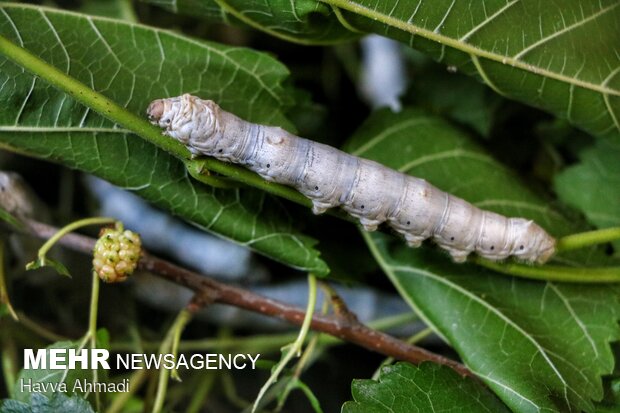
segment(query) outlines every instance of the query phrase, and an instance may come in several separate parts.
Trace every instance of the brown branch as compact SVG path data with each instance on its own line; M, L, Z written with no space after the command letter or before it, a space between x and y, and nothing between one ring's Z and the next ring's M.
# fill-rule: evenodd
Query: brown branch
M139 264L140 268L188 288L207 301L230 305L285 320L295 325L302 325L306 310L259 295L247 290L225 284L183 268L143 251ZM325 333L387 356L417 364L424 361L429 361L448 366L463 376L476 376L463 365L453 360L412 345L381 332L369 328L352 317L313 315L312 329ZM59 244L84 253L91 254L96 240L87 236L71 233L60 239ZM32 220L25 220L26 231L37 237L47 239L57 232L57 228Z

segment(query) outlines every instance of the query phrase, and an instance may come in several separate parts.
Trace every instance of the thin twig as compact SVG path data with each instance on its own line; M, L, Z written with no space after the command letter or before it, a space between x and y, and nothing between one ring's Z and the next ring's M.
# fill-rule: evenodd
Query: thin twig
M300 308L256 294L248 290L228 285L178 266L144 251L137 267L188 288L211 302L230 305L287 321L295 325L301 325L306 311ZM311 326L313 330L322 332L387 356L417 364L427 361L449 366L463 376L476 377L467 367L453 360L431 352L370 328L356 320L328 315L314 315ZM84 253L92 253L96 239L71 232L60 239L59 244ZM25 231L37 237L45 239L52 237L59 229L33 220L25 220Z

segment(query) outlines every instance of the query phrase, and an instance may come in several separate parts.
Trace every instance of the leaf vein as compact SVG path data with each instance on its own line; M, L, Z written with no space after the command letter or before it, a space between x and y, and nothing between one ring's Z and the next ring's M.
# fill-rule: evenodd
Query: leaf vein
M566 26L561 30L555 32L548 36L544 36L540 39L513 56L513 59L519 60L525 55L536 48L549 41L561 35L587 23L596 18L610 11L619 6L620 6L620 1L605 8L603 8L597 12L576 22L573 24Z
M492 15L488 17L483 21L479 24L474 27L467 33L458 40L464 42L468 39L474 34L482 28L491 22L497 17L501 15L504 12L515 4L521 0L512 0L505 5L499 9ZM485 2L481 2L484 7ZM484 10L486 16L486 7Z
M422 36L428 39L464 52L473 55L493 61L512 66L519 69L538 75L544 76L569 84L573 83L578 86L583 88L601 93L606 93L620 97L620 90L614 89L584 80L578 79L521 61L489 50L485 50L468 43L459 42L458 40L400 20L396 18L380 13L354 1L348 0L318 0L328 4L332 4L371 19L380 20L384 23L403 31Z
M397 266L390 266L395 271L400 271L408 273L419 274L443 284L484 307L490 312L494 314L526 339L531 342L534 347L543 358L554 373L564 385L565 391L568 385L564 378L551 359L550 359L546 349L533 337L529 334L520 326L500 311L478 296L458 285L442 277L439 277L430 272L419 269L413 269L409 267ZM565 395L567 404L570 405L567 395Z

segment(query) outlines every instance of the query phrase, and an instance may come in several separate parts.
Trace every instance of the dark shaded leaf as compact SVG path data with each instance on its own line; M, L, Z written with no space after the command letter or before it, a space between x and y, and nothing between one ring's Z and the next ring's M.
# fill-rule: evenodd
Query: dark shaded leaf
M370 380L355 380L352 385L352 391L354 400L343 404L342 413L423 413L455 411L476 413L480 412L501 413L510 411L499 400L480 383L470 378L463 378L450 368L430 363L423 363L417 366L407 363L399 363L395 365L384 367L378 381Z
M580 163L568 168L558 175L555 180L555 188L558 195L564 202L582 211L590 223L599 228L620 226L620 146L613 145L608 142L599 141L592 147L582 153ZM620 251L620 243L615 243L616 251Z

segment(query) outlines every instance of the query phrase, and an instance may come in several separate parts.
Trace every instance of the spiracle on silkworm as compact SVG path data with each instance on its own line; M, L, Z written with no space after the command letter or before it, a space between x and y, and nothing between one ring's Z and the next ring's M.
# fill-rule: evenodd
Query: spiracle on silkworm
M251 123L223 110L214 102L186 94L178 97L154 100L148 107L147 113L151 122L165 129L164 133L186 145L192 154L212 156L224 161L240 164L257 173L264 179L293 187L312 201L314 214L319 214L330 208L340 207L357 219L366 230L373 231L383 222L402 235L410 247L418 247L424 239L432 238L437 245L448 251L455 262L463 262L472 251L489 260L500 260L513 256L523 261L545 263L555 253L555 239L533 221L522 218L509 218L493 212L482 210L459 198L440 190L424 180L396 171L376 162L351 155L329 146L292 135L281 128Z

